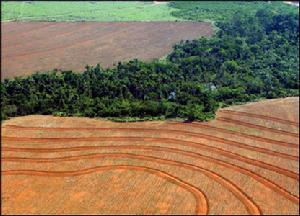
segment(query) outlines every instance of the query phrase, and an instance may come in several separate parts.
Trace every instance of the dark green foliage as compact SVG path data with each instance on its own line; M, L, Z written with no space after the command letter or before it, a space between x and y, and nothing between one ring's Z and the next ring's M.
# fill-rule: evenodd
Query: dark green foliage
M163 118L183 118L190 121L197 120L204 121L213 118L216 110L220 104L225 105L256 100L260 98L273 98L299 95L299 14L283 14L278 15L268 10L260 10L254 15L237 15L227 22L218 23L219 30L214 37L182 42L175 46L165 62L154 61L146 63L136 59L125 63L120 63L114 68L104 69L99 66L93 67L87 66L85 71L80 74L69 71L42 73L37 73L25 78L17 78L10 80L5 80L1 84L1 120L12 116L32 114L52 114L60 116L73 116L106 117L119 121L130 121Z
M193 20L204 21L208 20L215 21L227 21L231 19L236 14L247 14L253 16L258 10L268 8L273 11L279 14L286 13L298 13L298 8L293 6L288 5L280 1L225 1L174 1L170 3L170 6L179 9L172 12L171 14L176 17L187 20Z
M169 60L178 66L189 79L202 83L209 84L215 88L214 94L217 101L221 101L229 104L249 101L259 97L266 98L285 97L299 94L299 18L299 14L291 14L277 15L269 10L258 10L255 16L237 15L229 22L218 23L219 30L216 36L210 39L203 38L199 40L188 41L180 43L174 47L174 51L169 55Z

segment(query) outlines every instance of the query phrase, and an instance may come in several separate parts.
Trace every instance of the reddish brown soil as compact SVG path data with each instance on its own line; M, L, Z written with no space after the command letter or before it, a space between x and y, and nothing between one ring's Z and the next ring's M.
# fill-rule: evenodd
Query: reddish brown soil
M2 206L4 214L77 214L119 214L123 213L146 214L299 214L299 140L284 131L299 135L299 120L291 117L298 114L288 112L288 118L284 114L286 108L295 112L299 112L299 98L284 99L270 100L227 108L218 112L217 120L221 115L227 122L216 120L206 123L183 123L171 121L157 122L118 123L102 120L83 118L70 118L46 116L29 116L13 118L2 125ZM269 112L264 114L265 106L269 106ZM262 131L260 127L271 128ZM237 124L239 122L248 124ZM293 129L288 131L288 127Z
M193 39L203 36L210 36L213 32L212 26L208 23L202 22L60 22L51 23L47 22L9 22L7 23L1 23L2 33L2 46L1 50L2 54L1 74L3 78L25 75L38 71L51 70L55 68L79 71L83 71L86 65L94 65L98 63L105 67L110 66L119 61L124 61L136 58L147 60L162 57L171 51L173 45L181 40Z

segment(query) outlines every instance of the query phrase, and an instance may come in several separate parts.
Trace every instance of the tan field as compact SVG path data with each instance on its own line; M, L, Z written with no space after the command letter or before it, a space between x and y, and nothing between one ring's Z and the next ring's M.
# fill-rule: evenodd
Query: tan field
M150 60L156 58L160 58L172 51L172 46L181 40L196 39L202 36L211 36L213 33L213 29L210 23L202 22L51 22L6 22L1 24L2 34L1 40L2 44L1 49L1 78L12 78L16 76L20 76L29 75L37 71L47 71L55 69L73 70L77 72L83 71L86 65L95 65L99 63L104 67L111 66L121 61L126 61L136 58L143 60Z
M284 98L264 101L226 108L219 111L215 120L207 123L184 123L173 121L140 122L132 123L116 123L101 119L44 116L36 115L12 118L2 124L2 190L1 197L3 214L230 214L275 214L280 215L299 214L299 98Z

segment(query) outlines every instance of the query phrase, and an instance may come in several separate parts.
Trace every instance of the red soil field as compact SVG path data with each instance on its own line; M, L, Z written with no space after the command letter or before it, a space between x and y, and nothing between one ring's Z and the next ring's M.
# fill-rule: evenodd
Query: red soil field
M78 71L83 71L86 65L95 65L100 62L103 67L111 66L120 61L124 61L136 58L147 60L163 57L171 51L173 45L181 40L195 39L204 36L209 36L213 34L213 30L210 23L200 22L52 22L1 22L2 33L1 42L2 61L1 68L2 74L2 79L31 74L37 71L47 71L55 68Z
M299 98L291 98L268 100L231 107L219 110L216 119L210 122L202 123L197 122L187 123L172 121L163 121L124 123L117 123L102 119L96 119L72 117L59 117L35 115L13 118L2 123L2 162L2 192L1 197L3 214L218 214L261 214L294 215L299 214L299 139L293 135L299 133L299 122L297 117L299 110Z

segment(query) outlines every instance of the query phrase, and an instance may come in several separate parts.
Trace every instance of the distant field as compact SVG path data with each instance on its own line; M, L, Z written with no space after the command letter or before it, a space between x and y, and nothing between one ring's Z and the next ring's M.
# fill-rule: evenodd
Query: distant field
M53 23L45 22L8 22L2 24L2 45L1 49L2 55L2 65L1 63L2 78L31 74L36 71L51 70L55 68L69 70L82 71L86 65L94 65L100 62L102 66L111 66L119 61L124 61L136 58L144 60L163 57L171 51L172 45L182 40L195 39L201 36L210 36L213 32L212 26L208 23L198 22L57 22Z
M263 8L269 8L274 11L281 13L290 12L298 13L298 8L279 1L278 2L256 1L252 2L238 1L195 1L159 2L154 1L144 2L132 1L116 2L112 1L94 2L90 1L86 2L27 2L2 2L2 21L166 21L183 20L214 21L218 21L230 19L236 13L244 12L250 14L255 14L256 11Z
M13 118L1 125L2 157L2 170L1 195L3 215L36 214L131 214L145 215L154 214L195 215L199 214L220 215L299 215L299 98L286 98L282 99L268 100L222 109L218 112L216 120L206 123L186 123L171 121L138 122L134 123L117 123L98 119L33 115Z
M167 3L139 2L132 1L116 2L112 1L108 2L102 2L2 2L2 20L7 21L60 21L79 21L83 20L88 21L167 21L180 20L170 14L177 9L169 7Z

